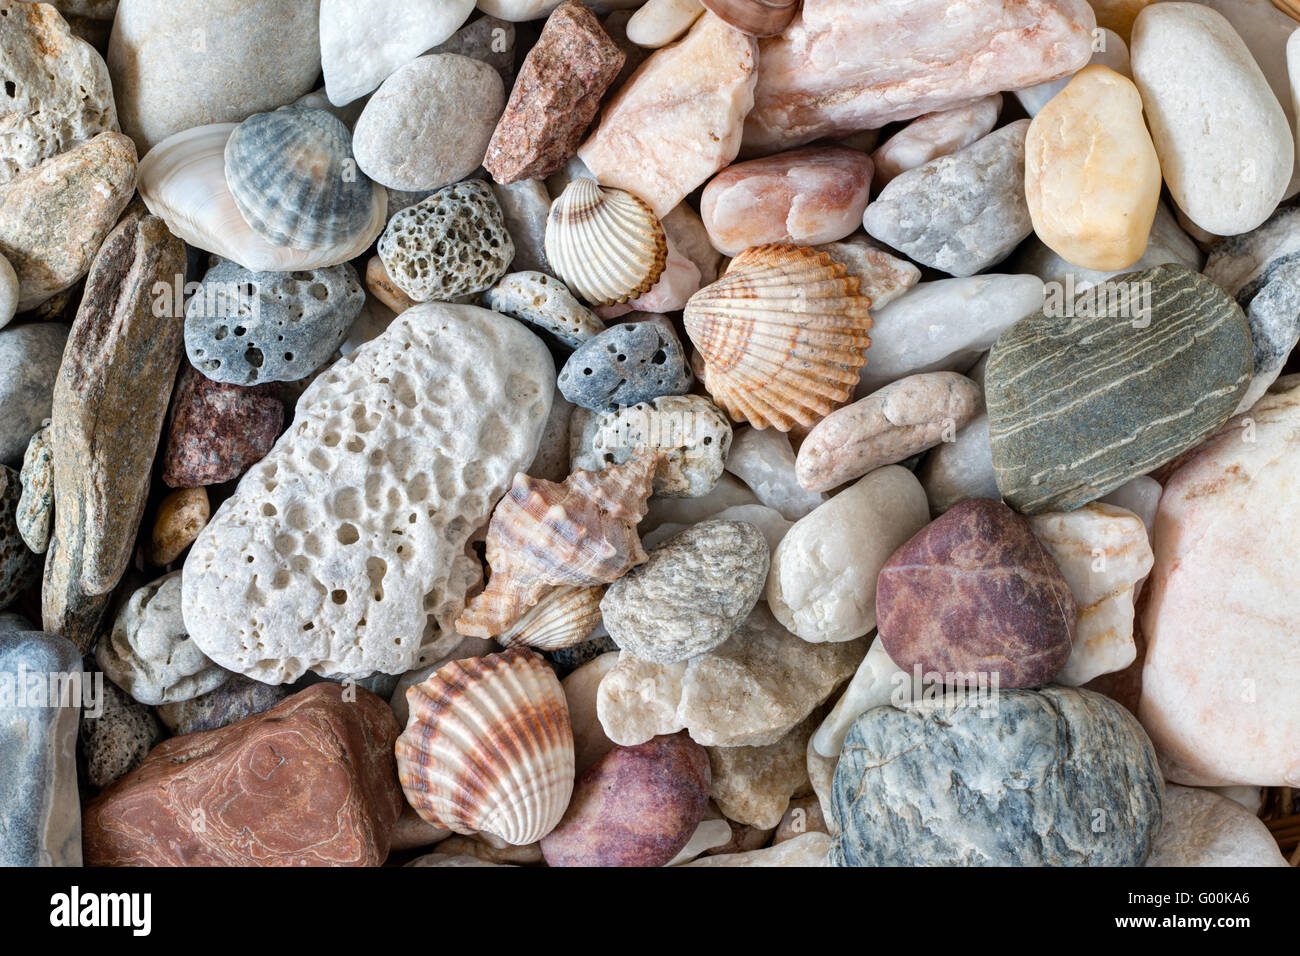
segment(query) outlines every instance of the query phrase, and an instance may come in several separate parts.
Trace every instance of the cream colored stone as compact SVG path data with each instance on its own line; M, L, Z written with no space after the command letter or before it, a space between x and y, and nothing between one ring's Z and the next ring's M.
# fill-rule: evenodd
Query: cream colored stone
M814 246L818 251L825 252L848 269L849 274L857 276L860 281L859 291L870 299L872 310L882 308L902 295L918 283L921 277L921 270L909 261L896 257L883 249L872 239L861 233L843 240Z
M699 0L648 0L629 19L626 26L627 39L639 46L652 49L658 49L680 38L705 11Z
M1209 791L1169 784L1166 788L1162 825L1145 865L1149 867L1289 867L1267 826L1255 816L1231 800Z
M828 856L831 844L831 836L818 832L809 832L777 845L747 852L707 856L685 865L700 867L719 867L726 866L749 867L821 867L829 865Z
M579 774L616 746L608 737L600 723L596 704L598 688L605 675L618 663L619 652L609 652L589 661L565 677L562 682L574 737L575 773Z
M819 798L814 795L796 798L792 800L773 837L773 846L786 842L806 833L814 832L829 833Z
M666 866L681 866L709 851L726 845L732 838L731 826L726 820L719 818L703 820L696 828L686 845Z
M938 157L956 152L988 134L996 124L1002 108L1002 94L995 93L969 104L924 115L914 120L876 149L872 157L875 163L875 186L878 191L900 174Z
M209 520L210 510L206 488L200 487L176 489L165 496L159 505L151 535L151 560L155 565L164 566L176 560L195 539Z
M809 787L806 753L808 742L816 726L816 719L809 717L774 744L751 747L708 747L712 775L711 798L728 819L762 829L773 829L781 823L793 794Z
M899 704L910 699L910 676L893 662L881 641L875 639L854 676L829 714L812 737L808 758L811 763L813 752L823 758L838 760L847 731L858 716L875 707L893 703Z

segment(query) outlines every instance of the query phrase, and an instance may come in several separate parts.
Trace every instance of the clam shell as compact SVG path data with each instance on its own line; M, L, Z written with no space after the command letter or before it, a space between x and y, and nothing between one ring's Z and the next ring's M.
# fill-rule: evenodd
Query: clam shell
M524 647L497 654L455 661L440 668L423 682L406 690L410 718L395 747L400 782L408 802L427 823L462 834L489 833L516 847L537 842L558 824L571 798L575 773L574 743L566 699L555 673L540 657Z
M601 620L600 602L605 590L602 586L582 587L567 586L558 588L546 596L496 639L504 647L528 646L542 650L559 650L578 644L587 638Z
M553 203L546 224L545 253L550 264L575 293L595 306L618 304L640 296L652 288L666 267L667 247L665 231L649 206L636 195L622 190L602 187L592 179L581 177L573 180Z
M635 528L646 512L653 478L660 457L657 451L596 472L576 471L560 484L519 474L493 514L487 533L486 553L492 572L486 588L467 604L454 626L460 634L484 637L504 634L555 586L588 587L611 582L647 558Z
M750 248L735 258L722 278L696 293L685 306L685 327L703 362L702 378L714 401L738 421L747 421L756 427L788 431L796 425L810 426L852 397L870 343L870 300L859 292L859 281L829 255L807 247L774 244Z
M311 250L300 250L272 244L252 230L242 216L226 183L224 149L237 124L225 123L196 127L168 137L148 152L139 164L139 192L149 211L164 220L171 232L191 245L233 261L251 271L305 271L333 266L357 257L372 245L385 226L387 200L383 187L373 183L375 214L364 232L341 245Z
M735 29L753 36L762 37L780 34L792 21L799 8L801 0L701 0L704 7Z
M359 171L352 153L352 137L346 126L327 110L288 105L272 112L258 113L241 122L226 143L224 154L226 182L241 214L251 229L274 245L302 249L323 249L342 245L365 233L381 200L369 178Z

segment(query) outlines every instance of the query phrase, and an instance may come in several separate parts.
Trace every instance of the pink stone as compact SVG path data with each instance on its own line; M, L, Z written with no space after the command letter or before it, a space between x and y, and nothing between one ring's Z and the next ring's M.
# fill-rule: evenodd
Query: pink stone
M578 155L602 185L628 190L649 203L658 217L666 216L682 199L738 155L745 116L752 106L757 62L757 40L734 30L713 14L704 13L682 40L658 51L643 63L607 104L596 132L578 149Z
M880 190L901 173L925 164L935 158L957 152L989 133L996 124L1002 107L1002 94L994 94L969 104L919 117L897 133L877 149L872 157L875 163L875 188Z
M999 91L1015 90L1058 78L1081 69L1090 59L1095 16L1087 0L982 0L976 3L955 3L950 0L912 0L905 4L866 0L806 0L800 16L781 36L761 41L755 104L745 123L744 145L747 153L759 155L798 146L823 136L839 136L957 106Z
M749 247L776 242L810 245L836 241L853 233L859 227L867 205L873 170L873 160L864 153L844 147L830 146L801 149L734 165L720 172L704 189L701 199L701 215L716 250L733 257Z

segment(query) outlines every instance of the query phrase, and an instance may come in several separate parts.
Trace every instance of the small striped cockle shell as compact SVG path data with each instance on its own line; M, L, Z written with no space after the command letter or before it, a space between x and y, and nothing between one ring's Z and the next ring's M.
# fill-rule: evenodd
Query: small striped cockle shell
M226 143L224 158L227 183L236 204L249 227L275 245L301 249L318 249L341 244L368 231L378 203L374 183L359 171L352 152L352 135L342 121L327 110L287 105L272 112L257 113L240 123Z
M580 587L564 586L550 592L508 629L496 637L497 642L506 647L527 646L542 650L559 650L578 644L587 638L601 620L600 602L605 590L603 586Z
M660 455L656 451L595 472L577 470L559 484L518 473L510 489L493 512L486 538L486 556L492 570L486 589L470 601L455 623L455 630L467 636L489 637L504 634L555 586L589 587L612 582L634 566L648 559L635 529L645 513Z
M622 303L648 292L663 273L668 255L665 230L648 205L638 197L623 190L603 187L590 178L580 177L572 181L551 205L545 232L545 256L558 275L579 296L596 307Z
M559 823L571 799L575 774L574 741L566 698L559 680L546 662L527 648L516 648L497 654L452 661L406 692L410 718L395 747L400 782L408 802L426 823L462 834L487 833L515 846L536 843Z
M870 300L859 292L859 279L829 255L811 248L782 244L752 247L733 259L725 275L690 298L684 314L685 327L703 362L703 380L714 401L738 421L747 421L755 427L788 431L796 425L810 426L853 397L870 343Z

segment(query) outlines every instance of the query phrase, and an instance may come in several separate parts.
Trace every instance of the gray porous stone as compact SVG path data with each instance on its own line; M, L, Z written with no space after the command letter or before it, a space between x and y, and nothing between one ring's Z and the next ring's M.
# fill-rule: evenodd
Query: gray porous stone
M508 274L484 294L484 302L488 307L549 333L569 347L576 349L605 330L604 323L589 309L575 298L562 281L537 271L526 271Z
M614 325L584 344L571 355L558 375L558 384L562 394L572 403L597 412L647 402L664 395L681 395L689 390L693 381L682 345L670 323L660 317L647 321Z
M1024 190L1025 137L1030 120L1013 122L955 153L938 158L899 175L870 203L863 220L867 233L919 262L958 277L974 275L1005 258L1033 231Z
M68 326L62 323L44 322L0 329L0 409L0 463L18 466L32 435L50 415L55 380L62 358L68 334Z
M250 386L261 382L298 381L318 369L336 352L365 302L365 290L354 268L349 263L305 272L253 272L231 261L221 261L207 272L200 288L186 306L185 344L190 363L212 381Z
M41 565L37 555L30 550L21 535L17 520L21 486L18 472L4 465L0 465L0 608L5 608L16 600L20 593L38 579Z
M102 712L97 716L83 715L81 721L80 750L85 763L88 783L94 788L102 789L139 766L155 744L164 737L164 730L151 709L136 701L106 680L103 684Z
M1112 699L1084 690L1052 686L1039 690L1003 690L994 697L924 700L900 709L887 705L867 711L850 726L834 776L830 811L839 830L831 850L832 866L1139 866L1146 860L1161 824L1164 788L1153 747L1136 719Z
M604 625L620 648L641 660L664 664L683 661L721 646L747 618L764 589L770 557L766 540L759 529L749 522L712 520L698 523L651 550L648 560L610 584L600 605Z

